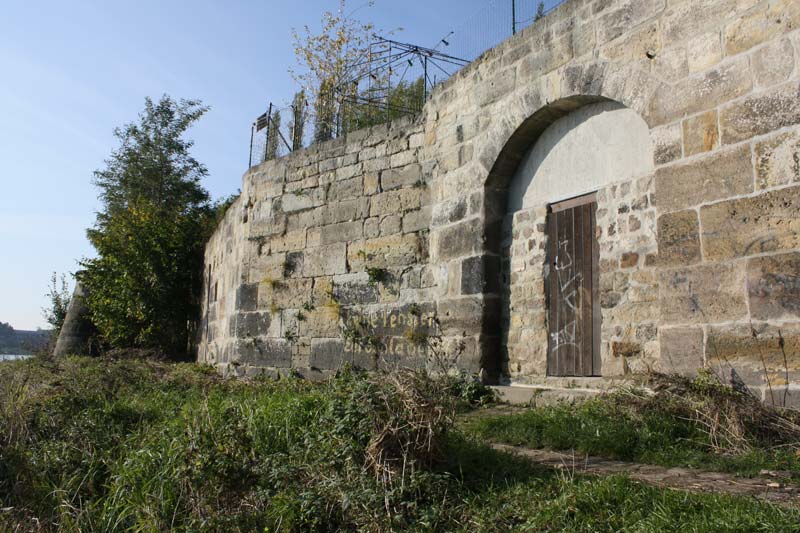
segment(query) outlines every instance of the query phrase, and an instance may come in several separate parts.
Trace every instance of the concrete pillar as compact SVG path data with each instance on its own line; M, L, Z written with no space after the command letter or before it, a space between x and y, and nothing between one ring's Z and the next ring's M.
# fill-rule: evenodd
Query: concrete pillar
M90 339L94 329L90 319L89 309L86 303L87 291L80 281L77 281L75 287L62 328L58 337L54 351L54 357L60 357L70 355L91 355Z

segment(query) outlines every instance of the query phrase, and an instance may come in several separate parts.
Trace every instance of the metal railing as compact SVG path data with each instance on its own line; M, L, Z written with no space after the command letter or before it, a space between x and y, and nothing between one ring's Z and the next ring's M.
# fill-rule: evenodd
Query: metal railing
M432 48L375 36L362 58L347 67L341 81L311 98L303 92L297 93L291 104L278 106L270 102L267 110L252 123L249 162L250 167L310 145L332 139L362 128L386 122L420 111L434 87L488 50L546 15L567 0L491 0L489 4L454 27Z
M295 111L295 105L279 108L270 102L267 112L259 116L251 126L251 131L249 161L249 167L255 166L265 161L283 156L303 146L304 142L303 138L297 139L295 133L298 129L303 127L300 122L304 119L305 109L301 108ZM284 117L291 119L291 123L283 124Z

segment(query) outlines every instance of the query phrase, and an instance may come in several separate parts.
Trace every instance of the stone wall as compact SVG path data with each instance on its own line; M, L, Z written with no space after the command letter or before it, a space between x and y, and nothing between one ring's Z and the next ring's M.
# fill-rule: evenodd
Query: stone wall
M243 372L259 372L264 369L294 369L307 374L334 369L347 362L370 369L402 361L406 364L424 364L423 335L432 325L435 280L432 267L428 265L428 239L431 215L429 182L432 169L425 161L424 130L408 121L363 131L254 168L245 175L242 193L209 243L207 253L210 293L201 359L223 366L231 365Z
M653 163L651 173L611 185L598 183L603 376L609 379L652 368L691 374L703 366L737 377L782 402L784 383L800 381L800 9L797 0L569 0L545 18L491 50L436 89L420 116L359 132L251 169L245 176L241 196L206 247L207 278L200 359L237 373L296 371L312 376L329 372L348 362L369 368L429 365L443 357L488 378L530 382L546 378L541 348L546 345L544 203L509 214L509 190L516 190L520 166L544 133L560 119L591 103L614 101L637 113L648 127Z

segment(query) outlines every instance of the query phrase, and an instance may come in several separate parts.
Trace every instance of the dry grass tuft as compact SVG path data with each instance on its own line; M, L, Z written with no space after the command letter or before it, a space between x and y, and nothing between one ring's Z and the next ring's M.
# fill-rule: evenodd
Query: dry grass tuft
M692 379L674 375L653 374L650 378L650 385L655 394L649 394L639 391L625 391L619 395L628 407L641 412L647 409L662 409L684 419L691 421L705 433L714 452L723 455L737 455L749 453L755 448L786 448L800 453L800 412L778 408L765 404L745 390L725 385L711 373L702 373L698 378Z
M366 466L383 485L403 485L410 475L421 469L428 469L441 459L448 431L453 426L456 404L447 391L448 383L441 379L432 378L427 374L411 371L400 371L391 374L375 375L368 378L376 384L373 390L376 395L371 398L371 402L376 408L373 412L373 431L365 452Z

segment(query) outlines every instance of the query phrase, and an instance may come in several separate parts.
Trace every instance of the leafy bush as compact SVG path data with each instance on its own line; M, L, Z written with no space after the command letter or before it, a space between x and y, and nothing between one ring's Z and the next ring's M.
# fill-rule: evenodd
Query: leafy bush
M146 98L145 109L137 121L114 131L120 145L106 162L106 168L95 173L95 184L99 187L102 204L94 225L86 234L97 252L97 257L83 260L79 277L88 290L88 304L93 322L106 344L113 348L155 348L178 357L190 355L200 311L204 246L217 221L216 214L224 212L224 206L214 207L200 181L208 172L191 154L192 142L184 139L184 134L207 110L199 101L183 100L176 102L166 95L156 102Z
M492 403L497 400L497 396L494 390L490 387L481 383L477 376L465 373L460 373L456 375L448 374L443 377L447 386L447 390L448 394L456 399L459 407L462 411Z
M53 272L48 287L48 291L46 296L51 304L47 307L42 309L43 316L48 324L52 327L53 337L57 338L65 320L71 297L66 279L66 275L62 274L59 279L56 272Z

